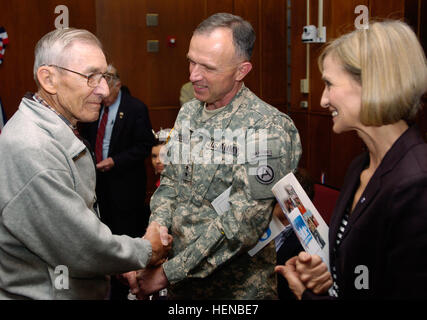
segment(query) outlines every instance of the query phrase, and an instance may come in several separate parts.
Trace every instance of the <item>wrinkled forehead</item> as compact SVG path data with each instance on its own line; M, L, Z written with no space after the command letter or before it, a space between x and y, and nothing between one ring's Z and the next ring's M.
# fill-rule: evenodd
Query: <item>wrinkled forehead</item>
M87 73L106 72L107 68L107 64L105 55L102 49L97 45L93 43L85 42L76 40L65 47L62 53L62 63L71 68L78 68L83 72Z
M190 43L194 41L201 42L208 42L212 44L217 46L221 45L224 48L234 48L233 37L232 30L228 28L220 27L204 32L195 32L192 37Z
M191 39L189 48L188 57L198 63L203 63L207 61L214 61L220 63L227 63L231 61L235 58L235 48L233 43L231 30L224 28L219 28L207 33L195 33Z

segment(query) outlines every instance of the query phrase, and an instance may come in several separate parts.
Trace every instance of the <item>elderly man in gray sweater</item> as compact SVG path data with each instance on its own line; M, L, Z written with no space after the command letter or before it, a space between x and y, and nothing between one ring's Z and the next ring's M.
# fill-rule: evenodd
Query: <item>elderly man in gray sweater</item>
M105 299L108 295L110 275L119 274L161 263L170 248L172 237L158 225L150 226L143 238L133 238L123 235L115 235L100 221L96 203L95 189L96 177L92 154L76 130L77 121L90 122L98 119L101 99L109 94L107 82L111 76L106 73L107 63L99 40L87 30L64 29L50 32L37 43L35 54L34 77L38 87L37 93L25 95L18 110L5 127L0 139L0 299Z

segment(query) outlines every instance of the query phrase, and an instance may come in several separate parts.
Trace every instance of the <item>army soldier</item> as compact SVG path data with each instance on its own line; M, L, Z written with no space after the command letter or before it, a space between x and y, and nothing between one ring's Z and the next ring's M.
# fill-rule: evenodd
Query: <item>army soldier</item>
M138 274L139 288L132 289L140 298L169 285L172 299L273 299L277 297L276 280L274 269L276 259L273 241L252 257L247 252L255 245L266 230L272 218L272 211L275 201L270 188L282 177L296 168L301 154L301 147L298 133L291 119L287 116L261 100L244 85L243 80L252 68L250 61L255 36L252 26L241 18L230 14L220 13L210 17L198 26L192 37L188 54L191 81L194 89L195 99L183 105L177 118L167 146L169 162L162 173L161 183L151 200L152 214L149 221L168 227L174 239L168 260L159 267L141 270ZM225 190L229 191L228 202L229 208L222 211L212 204ZM245 138L243 144L226 139L227 133L233 132L237 139Z

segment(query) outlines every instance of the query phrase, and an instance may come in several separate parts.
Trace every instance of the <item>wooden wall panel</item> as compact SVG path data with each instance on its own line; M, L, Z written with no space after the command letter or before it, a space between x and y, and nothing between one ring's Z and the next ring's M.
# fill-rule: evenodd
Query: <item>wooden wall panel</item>
M234 0L234 9L233 13L242 17L251 23L254 29L256 35L256 39L251 59L251 61L253 68L244 80L246 86L256 94L260 97L262 97L261 85L262 81L261 76L261 71L263 67L262 60L262 52L264 40L263 35L261 33L263 29L260 25L263 18L262 9L260 6L260 0Z
M85 28L95 33L95 11L94 0L89 1L85 0L49 0L43 1L21 0L19 1L2 1L0 8L0 25L4 27L7 31L10 43L6 50L4 60L0 67L0 96L8 119L15 113L24 94L29 91L34 92L37 90L33 77L34 49L37 42L42 36L55 28L54 23L57 16L54 12L56 5L66 5L69 10L69 27Z
M127 85L133 94L142 100L147 103L147 97L140 93L145 93L144 86L144 79L147 72L145 60L143 55L145 50L145 43L146 39L143 33L145 28L145 15L143 11L144 7L142 2L128 0L120 1L103 0L101 1L96 1L96 11L97 35L103 43L108 62L114 64L120 75L123 84Z
M149 108L149 114L153 129L156 131L160 130L162 128L172 128L175 122L175 120L178 114L179 110L180 109L175 106L159 106L161 107L157 107Z
M206 10L203 17L200 17L200 22L205 18L213 14L221 12L226 12L230 13L234 12L234 0L205 0L206 4Z
M405 20L413 29L417 34L424 49L425 53L427 53L427 28L424 26L427 22L427 2L424 0L405 0ZM423 134L424 139L427 141L427 113L426 109L427 101L427 94L425 94L422 100L423 102L423 107L420 111L417 118L417 123L420 129Z
M308 125L308 113L303 111L297 111L293 112L290 112L289 116L290 116L298 130L300 136L302 147L302 155L299 162L299 167L307 169L308 167L309 152L310 152L309 148Z
M418 27L420 40L426 54L427 56L427 27L426 29L427 21L427 1L423 0L419 0L419 23ZM423 102L424 106L423 109L418 118L418 123L421 129L424 134L424 137L427 143L427 94L425 94L423 98Z
M354 30L354 22L357 16L354 12L356 7L359 5L364 5L369 7L369 0L348 0L344 1L340 0L330 0L330 8L328 9L329 13L331 27L328 33L328 40L339 37L341 35Z
M373 19L377 18L382 19L386 18L389 19L399 19L403 17L404 13L405 1L399 0L386 0L388 1L380 0L370 0L370 15Z
M105 45L111 61L115 63L120 71L123 82L127 84L135 95L146 103L150 108L160 106L170 106L174 105L179 109L179 94L182 84L188 81L189 74L186 56L192 31L201 20L205 7L203 2L196 0L187 0L184 5L174 0L148 1L128 0L124 1L104 0L97 0L97 29L98 35ZM158 13L159 26L146 26L146 13ZM159 40L159 53L147 53L147 40ZM169 47L167 40L170 35L176 38L176 47Z
M405 9L404 7L405 15L405 22L409 24L414 30L418 34L420 33L419 22L419 0L405 0Z
M328 181L330 170L329 156L331 152L331 138L332 130L331 132L332 121L330 116L326 115L309 114L308 119L308 125L309 129L308 136L309 145L308 146L309 150L308 155L308 170L316 182L320 182L323 173L325 176L325 183L329 185Z
M364 145L361 139L357 135L355 131L338 134L331 132L331 146L329 156L329 163L330 165L328 173L325 179L325 183L332 186L341 186L349 164L350 164L355 157L364 151ZM330 129L332 131L332 120Z
M427 1L423 0L419 0L419 37L425 51L426 53L427 51L427 26L426 28L427 22Z
M423 107L419 114L417 118L417 123L421 131L425 141L427 142L427 95L425 95L423 101Z
M265 101L275 106L282 111L286 111L287 107L287 62L286 58L287 46L287 41L286 37L287 31L287 5L286 1L280 0L262 0L262 12L260 34L262 48L261 51L261 63L262 67L261 76L261 95Z
M354 20L356 16L354 12L356 5L364 5L368 6L368 0L350 0L346 1L336 0L326 0L324 3L324 24L327 30L327 42L347 32L354 30ZM314 44L310 44L310 96L310 110L312 111L329 114L328 110L321 107L320 102L324 87L324 83L321 79L321 74L319 70L317 61L324 44L312 43ZM311 18L311 22L316 25L318 25L318 8L317 1L312 1Z
M202 16L204 5L202 1L196 0L186 0L184 6L182 2L173 0L147 0L147 12L155 12L159 13L160 21L158 29L147 27L146 29L151 39L158 39L160 42L160 53L147 53L147 59L148 71L146 81L151 83L150 90L146 93L150 96L151 106L166 106L175 105L179 106L179 92L181 87L184 83L189 81L189 74L187 58L188 49L193 30L202 20ZM167 39L170 35L177 37L177 46L173 48L167 46Z

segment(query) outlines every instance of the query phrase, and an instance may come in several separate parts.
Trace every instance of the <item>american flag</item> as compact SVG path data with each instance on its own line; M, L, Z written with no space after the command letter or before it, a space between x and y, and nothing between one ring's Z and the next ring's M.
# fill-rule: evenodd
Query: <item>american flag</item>
M6 118L5 113L1 102L1 98L0 101L0 134L6 122Z
M5 28L0 26L0 64L2 63L4 54L5 53L5 49L9 42L8 36L6 31Z

